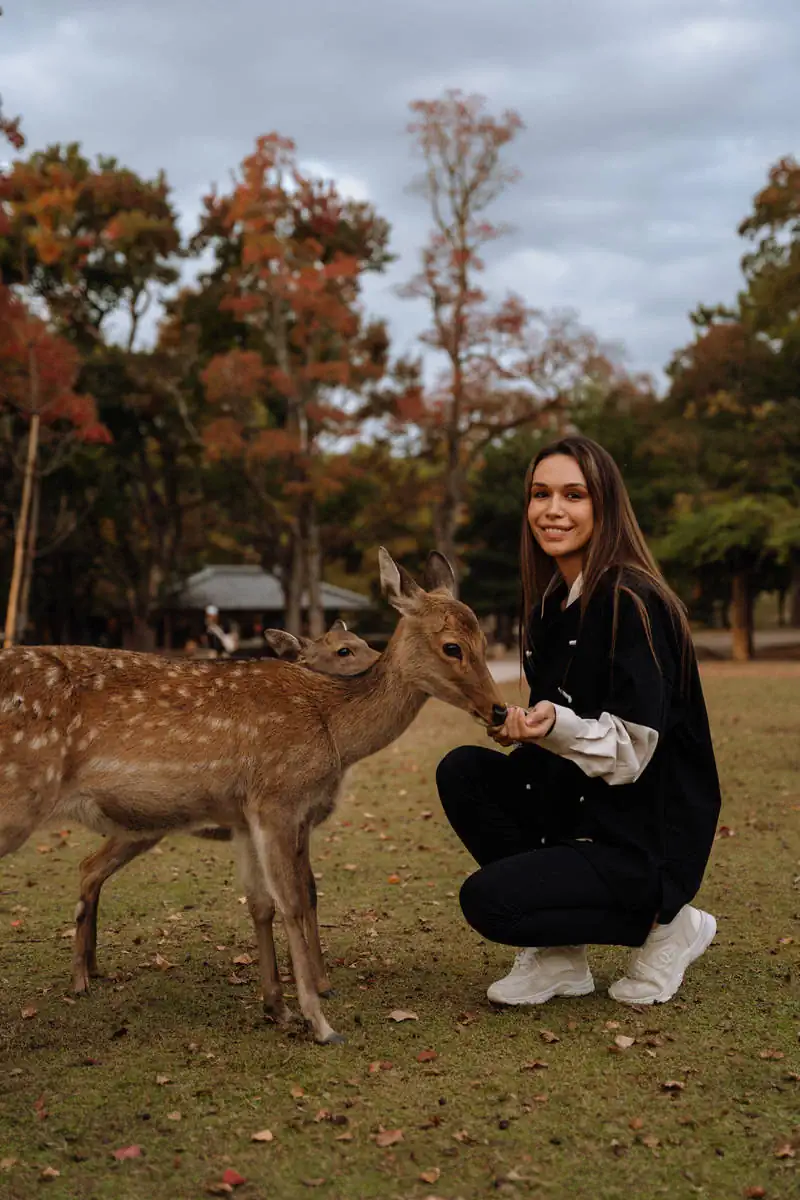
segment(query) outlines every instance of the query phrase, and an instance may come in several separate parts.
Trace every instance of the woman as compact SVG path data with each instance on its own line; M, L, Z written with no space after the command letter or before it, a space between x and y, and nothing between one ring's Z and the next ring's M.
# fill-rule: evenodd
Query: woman
M541 451L527 472L521 555L524 614L522 660L531 692L529 710L511 707L504 725L489 732L500 746L517 746L508 756L487 748L463 746L447 755L436 772L439 792L448 820L481 867L461 887L461 905L469 924L489 940L523 947L510 973L487 990L490 1000L505 1004L538 1004L558 995L581 996L595 989L586 954L586 943L636 946L625 976L608 989L613 999L633 1005L668 1001L679 987L687 966L704 952L717 932L714 917L689 905L699 887L713 841L720 804L719 784L703 696L684 609L657 568L637 523L620 473L609 453L588 438L567 437Z

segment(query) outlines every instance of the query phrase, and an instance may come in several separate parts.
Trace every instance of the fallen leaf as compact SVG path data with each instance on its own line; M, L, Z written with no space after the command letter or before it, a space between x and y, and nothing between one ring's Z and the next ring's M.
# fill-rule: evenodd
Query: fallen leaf
M763 1200L767 1195L766 1189L762 1186L758 1185L753 1185L745 1189L743 1193L746 1200Z
M778 939L778 944L783 945L788 945L793 944L794 940L793 936L785 936Z
M233 1187L229 1184L221 1182L211 1183L206 1185L205 1190L208 1195L216 1196L229 1195L233 1194Z
M399 1023L399 1022L410 1021L416 1021L419 1019L417 1013L410 1011L395 1009L389 1015L389 1019Z
M624 1035L618 1035L614 1038L614 1042L620 1049L624 1050L628 1049L634 1045L636 1039L632 1037Z
M182 1120L182 1115L180 1111L174 1110L176 1111L171 1112L166 1115L166 1119L172 1121L176 1122Z
M418 1178L422 1182L431 1184L437 1182L441 1175L441 1170L435 1167L421 1172Z
M463 1129L458 1131L453 1134L453 1139L462 1144L469 1144L474 1140L468 1132L467 1130Z
M272 1142L274 1139L274 1135L270 1129L264 1129L251 1135L251 1142L264 1143Z
M644 1127L644 1119L640 1117L633 1117L629 1122L629 1127L633 1130L638 1130Z
M787 1082L794 1082L796 1083L800 1082L800 1073L791 1071L786 1074L785 1078Z
M467 1026L479 1019L479 1014L476 1012L463 1012L457 1016L457 1023L462 1026Z
M30 1019L36 1016L39 1010L35 1006L32 1005L21 1008L21 1015L22 1019Z
M774 1152L775 1157L781 1159L794 1159L796 1156L796 1151L792 1144L786 1141L777 1147Z
M297 1099L302 1098L305 1094L305 1089L299 1085L295 1085L290 1089L290 1093L293 1098Z
M0 1160L0 1170L8 1171L19 1161L13 1157L5 1157Z
M387 884L399 884L401 880L399 875L395 874L390 874L387 878Z
M437 1052L431 1049L427 1049L419 1052L417 1056L417 1062L423 1063L433 1061L438 1057Z
M557 1043L561 1041L560 1037L550 1030L546 1029L540 1031L540 1036L543 1041L549 1044Z
M247 977L238 975L234 973L231 976L227 977L227 982L233 986L237 986L250 983L250 981Z
M620 1023L615 1020L609 1020L605 1022L605 1029L609 1030L609 1031L620 1028Z
M669 1080L661 1083L661 1089L665 1091L681 1091L685 1089L685 1082L674 1080Z
M346 1131L336 1136L334 1140L341 1141L348 1141L348 1142L353 1140L353 1135L351 1131Z
M647 1134L640 1139L643 1145L647 1146L649 1148L657 1148L660 1144L660 1139L656 1136L652 1134Z
M40 1180L47 1181L60 1177L60 1172L58 1169L47 1166L40 1173Z
M404 1136L403 1131L399 1129L393 1130L385 1130L381 1129L374 1137L374 1141L378 1147L383 1148L389 1147L398 1143L404 1140Z
M35 1102L33 1106L39 1120L45 1120L49 1115L46 1106L44 1095L40 1095Z
M537 1103L541 1103L544 1104L548 1102L548 1096L545 1094L537 1094L532 1097L532 1100Z
M522 1064L520 1069L524 1071L530 1071L548 1069L549 1065L546 1061L536 1059L538 1060L532 1060Z
M247 1182L245 1178L239 1174L236 1170L230 1168L225 1170L222 1177L222 1182L227 1184L234 1188L242 1185Z
M158 1074L155 1078L157 1085L162 1086L166 1085L172 1082L170 1077L166 1076L167 1075Z
M317 1177L311 1178L302 1179L301 1181L304 1186L311 1188L316 1188L324 1185L327 1180L323 1177Z
M251 965L254 960L248 953L243 953L238 955L232 959L233 964L238 965Z
M358 870L357 864L351 863L347 863L343 865L342 869L348 871L352 872Z
M735 830L725 825L720 825L715 836L718 838L726 838L735 836Z
M376 1061L369 1064L368 1071L369 1074L376 1074L381 1071L387 1071L393 1068L393 1064L386 1060L381 1061Z
M314 1118L315 1122L330 1121L332 1115L329 1109L322 1108L318 1110Z
M774 1049L766 1049L759 1052L759 1058L766 1060L780 1060L785 1058L785 1053Z
M163 956L159 953L156 953L153 960L154 965L161 970L169 970L173 965Z
M138 1158L142 1153L141 1146L137 1144L132 1145L118 1149L112 1152L112 1156L119 1161Z

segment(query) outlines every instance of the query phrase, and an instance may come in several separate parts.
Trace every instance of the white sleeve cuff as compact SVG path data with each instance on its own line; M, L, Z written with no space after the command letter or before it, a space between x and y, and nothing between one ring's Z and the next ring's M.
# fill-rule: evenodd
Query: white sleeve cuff
M601 713L599 718L583 718L567 707L555 704L556 720L548 735L538 743L546 749L577 764L586 776L603 778L610 786L636 782L649 763L658 743L658 732L646 726L623 720L607 712Z

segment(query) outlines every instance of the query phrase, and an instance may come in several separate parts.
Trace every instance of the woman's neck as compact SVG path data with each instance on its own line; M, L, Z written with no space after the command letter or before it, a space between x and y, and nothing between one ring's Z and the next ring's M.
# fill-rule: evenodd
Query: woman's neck
M583 571L583 559L581 555L567 556L557 561L557 569L567 586L569 591Z

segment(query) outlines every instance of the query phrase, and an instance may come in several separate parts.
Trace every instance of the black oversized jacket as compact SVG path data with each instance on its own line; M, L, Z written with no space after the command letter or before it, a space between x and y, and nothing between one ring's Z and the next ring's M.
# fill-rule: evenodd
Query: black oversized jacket
M612 655L614 600L610 579L602 582L582 614L580 601L561 610L567 588L560 583L534 611L528 629L525 671L531 690L531 705L545 698L585 718L598 718L604 713L658 733L657 744L648 764L634 781L610 785L603 777L589 777L578 764L561 755L535 750L539 793L553 841L570 843L584 852L623 901L653 903L662 920L670 920L683 904L691 900L699 888L712 845L720 806L720 791L708 720L695 657L690 645L683 652L672 615L646 580L627 570L621 581L645 603L655 655L633 598L622 589L619 594L616 633Z

